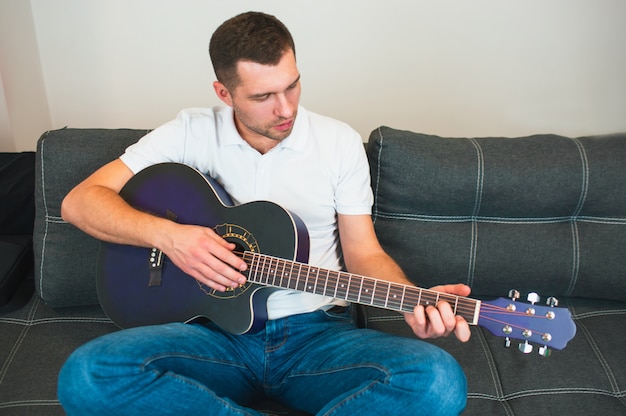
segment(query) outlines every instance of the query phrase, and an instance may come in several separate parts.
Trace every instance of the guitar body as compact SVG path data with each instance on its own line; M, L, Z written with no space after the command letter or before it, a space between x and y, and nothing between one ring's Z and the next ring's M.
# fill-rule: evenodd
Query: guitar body
M269 295L278 289L249 282L237 289L217 292L201 284L174 265L157 249L102 243L99 255L97 287L99 300L105 312L113 322L123 328L171 322L187 322L200 318L207 318L231 333L239 334L258 331L262 328L267 318L266 302ZM308 234L302 220L272 202L260 201L234 206L225 191L212 179L185 165L174 163L164 163L149 167L135 175L119 193L130 205L140 210L181 223L204 226L212 229L225 239L236 244L238 252L249 251L306 263L308 259L309 245Z

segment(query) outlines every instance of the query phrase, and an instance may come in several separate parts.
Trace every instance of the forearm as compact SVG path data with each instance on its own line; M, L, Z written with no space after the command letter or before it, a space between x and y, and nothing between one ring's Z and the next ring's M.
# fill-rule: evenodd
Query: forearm
M92 236L98 239L110 242L148 247L156 247L162 245L162 231L169 226L170 221L139 211L131 207L120 197L118 193L108 188L97 185L80 185L67 195L63 202L61 211L63 219Z
M361 276L365 276L401 284L412 285L398 264L380 248L380 251L370 252L367 254L356 256L352 256L345 258L346 264L346 269L350 272Z

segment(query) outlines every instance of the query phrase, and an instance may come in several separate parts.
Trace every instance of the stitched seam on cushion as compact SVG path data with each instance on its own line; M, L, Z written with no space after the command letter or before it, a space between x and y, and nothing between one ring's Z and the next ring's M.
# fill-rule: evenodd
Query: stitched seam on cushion
M618 310L598 311L594 311L578 314L572 314L572 317L577 320L580 319L591 317L605 316L616 315L621 315L626 314L626 309L624 310Z
M378 200L379 196L380 176L381 162L383 143L384 139L381 128L380 126L378 129L379 139L380 137L379 144L377 165L376 178L376 189L374 190L375 196L375 201L373 209L373 222L375 223L378 217Z
M49 223L55 223L62 224L66 223L63 219L62 221L62 217L56 216L50 216L46 215L45 218L46 222Z
M62 323L106 323L104 324L114 323L108 318L92 318L70 317L64 318L46 318L29 321L24 319L6 318L0 318L0 323L23 325L27 325L32 326L49 324Z
M570 283L565 291L565 296L571 296L576 284L579 275L580 257L580 239L577 222L574 218L571 222L572 244L572 271L570 279Z
M477 336L489 367L489 371L493 382L497 397L503 398L504 394L501 381L497 371L496 365L486 340L484 334L481 330L476 330L473 334ZM506 413L509 415L513 416L514 414L508 403L504 400L500 400Z
M589 167L587 155L582 143L577 139L571 139L577 147L580 157L582 172L582 178L581 191L578 203L572 214L572 224L571 228L572 234L572 273L568 287L564 293L569 296L574 290L579 276L580 254L580 244L577 220L585 203L589 187Z
M398 213L383 211L379 211L378 216L382 218L408 220L430 222L448 222L459 223L475 221L477 222L511 224L532 224L555 223L563 223L572 221L572 217L567 216L555 217L521 217L517 218L509 217L486 217L480 216L476 217L468 216L456 216L432 215ZM610 225L626 225L626 218L615 218L584 216L577 217L577 222L600 223Z
M60 402L57 400L24 400L20 401L5 402L0 404L0 409L5 408L25 407L30 406L60 406Z
M483 193L484 175L484 155L478 142L474 138L468 139L475 149L477 158L476 181L476 190L474 206L472 214L473 219L477 218L481 207ZM475 273L476 257L478 238L478 223L472 219L470 252L468 268L467 284L471 287L473 284Z
M0 384L3 383L5 377L12 363L15 356L26 338L27 334L31 327L30 322L32 322L39 305L41 301L38 297L37 299L33 304L30 310L28 315L28 319L18 337L7 357L5 362L0 369Z
M595 340L590 332L582 320L577 320L577 327L582 331L586 338L594 353L601 365L610 384L614 394L618 394L619 390L619 386L616 379L614 374L611 369L610 366L601 352Z
M42 239L40 268L39 273L39 286L40 296L45 299L44 292L43 281L46 246L47 237L49 232L47 219L50 217L48 210L46 195L45 179L44 172L45 172L44 165L44 151L46 140L49 130L41 140L40 152L41 178L41 193L45 216L44 227L44 233Z
M478 217L479 212L481 207L483 192L484 176L484 155L479 143L475 139L471 138L467 140L469 140L475 148L477 157L477 170L476 189L476 193L474 206L473 213L472 217Z
M573 213L573 218L577 218L582 210L585 203L588 191L589 185L589 169L588 158L586 152L582 143L577 139L571 139L576 145L578 149L580 155L582 167L582 171L583 175L582 182L581 193L578 204Z
M479 399L485 399L495 401L507 401L527 397L547 395L574 394L591 394L612 397L619 399L623 398L625 391L615 393L600 389L586 388L557 388L555 389L527 390L514 393L501 397L480 393L468 393L468 398Z

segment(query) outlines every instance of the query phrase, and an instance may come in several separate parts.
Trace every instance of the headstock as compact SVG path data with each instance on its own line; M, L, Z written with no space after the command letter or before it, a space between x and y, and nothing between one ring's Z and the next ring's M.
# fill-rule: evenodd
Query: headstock
M550 354L549 347L557 349L563 349L576 333L576 327L567 308L557 308L558 302L554 297L547 298L547 306L537 305L539 297L535 292L528 295L528 303L515 301L519 296L519 292L512 290L509 294L511 299L501 298L491 301L482 301L478 325L488 329L493 335L505 337L505 347L510 346L511 338L525 341L519 344L519 349L524 353L530 353L534 347L529 343L540 344L539 354L545 356Z

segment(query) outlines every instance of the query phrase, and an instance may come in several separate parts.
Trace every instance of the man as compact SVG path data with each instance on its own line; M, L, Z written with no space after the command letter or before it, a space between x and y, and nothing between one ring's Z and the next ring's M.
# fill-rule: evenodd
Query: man
M343 123L306 111L299 103L301 85L293 41L286 27L274 17L251 11L224 22L211 37L210 54L218 80L212 86L226 108L185 110L173 121L155 130L130 148L118 159L104 166L69 193L62 204L62 217L95 237L113 242L161 249L180 269L210 288L223 291L245 283L246 262L232 252L235 247L207 228L177 223L137 211L125 203L117 194L126 182L140 170L155 163L172 161L189 164L219 181L237 204L262 199L277 202L303 219L311 236L310 264L410 284L396 263L382 250L375 235L370 215L372 200L367 162L359 135ZM256 334L232 335L211 324L171 324L136 328L109 334L80 347L67 361L59 377L59 398L69 415L124 415L169 414L254 415L260 413L245 406L265 396L312 414L457 414L465 407L466 381L457 363L449 355L425 342L354 328L343 301L309 293L281 290L268 297L268 324ZM448 303L442 302L435 306L417 307L405 320L420 339L453 334L465 342L470 336L469 327L462 318L454 316ZM463 296L470 294L466 285L446 285L434 289Z

